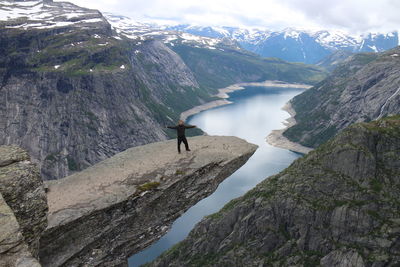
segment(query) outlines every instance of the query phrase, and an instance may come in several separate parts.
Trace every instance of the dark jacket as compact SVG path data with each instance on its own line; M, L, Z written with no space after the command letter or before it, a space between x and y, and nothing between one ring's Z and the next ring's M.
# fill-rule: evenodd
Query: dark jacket
M185 129L191 128L195 128L197 126L185 125L179 125L175 126L167 126L167 128L173 129L177 130L177 133L178 137L184 137L185 135Z

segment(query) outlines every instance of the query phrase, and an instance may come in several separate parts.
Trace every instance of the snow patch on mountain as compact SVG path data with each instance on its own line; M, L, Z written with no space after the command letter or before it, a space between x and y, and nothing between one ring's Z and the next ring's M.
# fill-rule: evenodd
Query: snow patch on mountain
M370 46L367 47L371 48L374 52L379 52L376 46L374 45Z
M266 57L278 57L290 61L298 61L308 63L316 63L326 56L338 50L345 50L351 52L380 52L394 47L400 44L398 32L384 33L371 33L362 35L350 34L344 31L338 30L312 30L306 29L288 28L278 31L229 27L219 27L184 25L175 25L173 26L165 26L167 29L189 33L201 36L219 38L229 38L239 42L242 47L248 50Z
M356 46L362 41L362 37L361 36L355 37L356 36L351 36L342 31L320 31L313 33L311 36L315 38L316 42L325 47L333 49L339 49L337 48Z
M0 0L0 21L5 22L4 28L17 29L46 29L78 25L77 26L82 27L87 24L103 22L104 21L101 15L98 11L79 7L73 4L66 2L42 2L41 0L33 1L10 1Z
M283 30L284 39L290 38L295 39L299 39L301 32L299 31L297 31L293 29L288 29L284 31Z
M119 34L120 38L123 37L131 39L143 40L152 39L158 39L171 46L181 43L199 48L216 49L223 41L222 39L206 37L189 33L190 32L180 31L163 26L147 23L142 23L124 16L117 15L110 13L104 13L104 15L111 25L114 30ZM221 28L215 28L220 34L227 35L227 31ZM195 27L194 25L189 27ZM239 49L241 48L237 47L235 48Z
M85 28L93 25L98 28L98 23L103 23L109 30L109 23L116 34L112 37L119 40L126 38L137 40L137 44L148 39L157 39L172 47L181 44L210 49L245 49L265 57L277 57L289 61L309 63L316 63L337 50L344 50L352 52L381 52L400 44L400 39L397 32L387 33L371 33L363 35L351 35L343 31L331 30L313 30L290 28L279 31L274 31L262 29L240 28L236 27L221 27L190 25L177 25L173 26L139 22L130 18L107 13L102 14L96 10L82 8L67 2L56 2L36 0L22 1L0 0L0 24L6 29L16 29L20 30L35 29L47 29L67 27L76 27ZM94 35L94 38L101 38L100 35Z

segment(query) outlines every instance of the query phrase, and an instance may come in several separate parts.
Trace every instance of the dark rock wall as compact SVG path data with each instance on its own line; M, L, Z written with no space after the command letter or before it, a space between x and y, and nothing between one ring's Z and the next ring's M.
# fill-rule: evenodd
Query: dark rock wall
M397 116L369 123L357 124L348 128L336 137L295 162L288 168L279 174L268 178L243 196L227 204L221 211L206 218L196 226L187 239L165 253L149 266L327 266L398 266L400 262L400 205L399 201L400 177L400 118Z
M4 201L3 210L5 214L5 221L1 228L1 237L7 237L2 244L10 247L0 249L0 258L6 258L11 257L11 261L24 258L38 257L39 249L39 240L47 225L47 213L48 209L46 196L41 178L36 165L31 162L27 152L15 146L0 146L0 187L1 201ZM9 210L13 211L10 214Z
M167 135L163 132L164 125L174 123L180 112L199 103L203 99L193 91L198 85L190 71L175 53L161 43L154 41L149 41L138 46L133 42L116 41L108 48L103 49L99 44L91 45L93 41L105 42L111 38L107 27L83 30L79 29L52 30L45 33L37 31L38 37L34 31L9 31L3 30L4 34L0 39L2 43L0 69L0 80L2 85L0 91L0 128L2 132L0 136L0 144L16 144L28 150L35 162L39 164L44 179L59 179L89 166L129 147L167 139ZM81 43L81 48L71 48L70 43ZM92 37L95 33L103 38L96 39ZM204 98L208 97L207 93L201 92ZM140 54L133 53L140 47ZM54 66L61 66L59 70Z

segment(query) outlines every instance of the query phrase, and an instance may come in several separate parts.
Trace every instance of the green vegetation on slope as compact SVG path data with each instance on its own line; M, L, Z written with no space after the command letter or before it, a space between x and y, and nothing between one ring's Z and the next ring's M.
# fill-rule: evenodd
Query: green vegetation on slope
M175 45L172 49L179 54L186 64L194 73L198 81L203 87L215 89L222 88L235 83L242 82L272 80L278 80L299 83L315 84L325 78L326 74L322 69L317 67L298 63L289 63L279 59L271 58L262 58L253 54L227 48L222 51L218 49L197 48L184 45Z
M123 64L126 69L130 67L128 55L130 50L130 45L125 41L121 41L105 36L96 35L96 37L80 32L76 32L65 33L58 35L52 35L45 37L42 42L49 44L41 50L36 51L36 53L31 53L27 63L33 71L46 72L62 72L68 75L87 75L93 72L103 72L118 71ZM57 69L53 66L58 65Z

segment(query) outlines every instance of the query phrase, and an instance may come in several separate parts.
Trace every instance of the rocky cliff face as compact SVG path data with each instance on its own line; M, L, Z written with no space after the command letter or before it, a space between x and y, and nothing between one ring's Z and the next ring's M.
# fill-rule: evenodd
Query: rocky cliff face
M396 116L368 123L357 124L350 127L328 142L294 163L280 174L270 177L243 196L228 203L220 212L210 216L201 221L184 241L165 253L149 266L327 266L398 266L400 262L400 205L399 201L400 177L400 117Z
M42 180L41 179L37 167L31 163L27 152L15 146L0 146L0 218L1 222L0 235L0 266L39 266L37 261L39 250L39 241L40 237L47 226L47 202Z
M256 146L234 137L201 136L188 139L192 152L176 153L176 140L150 144L129 149L74 175L55 181L48 181L49 225L40 241L40 258L43 266L118 266L127 264L127 257L139 251L158 239L167 231L174 220L195 203L213 192L219 183L243 165L256 150Z
M42 176L46 179L61 178L69 174L83 169L129 147L166 139L167 135L162 130L163 126L178 118L180 112L207 99L208 95L198 89L198 85L190 71L175 53L161 43L154 41L143 42L122 40L112 32L111 27L98 11L83 9L68 3L16 2L2 1L0 4L11 14L27 13L27 17L9 17L1 22L0 75L1 86L0 101L0 127L3 134L0 137L0 144L17 144L29 151L33 159L40 165ZM173 100L171 96L182 99L172 107ZM66 15L65 10L69 10L70 14Z
M0 266L10 267L14 266L23 267L21 266L39 267L41 266L37 260L31 254L27 245L24 241L23 237L20 231L19 225L13 212L4 200L0 193L0 223L1 227L0 232Z
M128 34L112 27L99 11L79 7L66 2L36 1L0 1L0 132L0 144L16 144L26 149L40 168L43 179L58 179L84 169L130 147L167 139L168 135L163 130L165 125L175 122L181 112L213 99L211 95L220 84L219 79L223 79L223 85L239 81L250 81L271 77L266 73L281 73L275 78L285 80L286 76L303 78L314 82L324 73L315 68L280 62L280 63L264 61L254 55L249 57L244 68L239 62L234 68L225 66L223 72L204 75L208 62L201 59L205 53L197 53L195 57L189 57L194 66L188 66L172 48L172 44L164 44L164 39L156 36L146 37L135 34ZM236 50L225 52L218 50L218 55L229 59L228 64L232 63L232 53L239 60L247 55ZM253 68L260 70L255 76L241 75L242 71ZM189 50L198 50L196 42L187 46ZM292 68L296 70L296 76L289 75ZM222 69L219 63L210 70Z
M291 103L296 113L295 117L297 124L285 131L284 135L292 141L298 142L306 146L315 147L324 142L354 122L370 121L391 114L400 114L400 46L381 54L360 54L352 56L334 71L327 79L293 99Z

